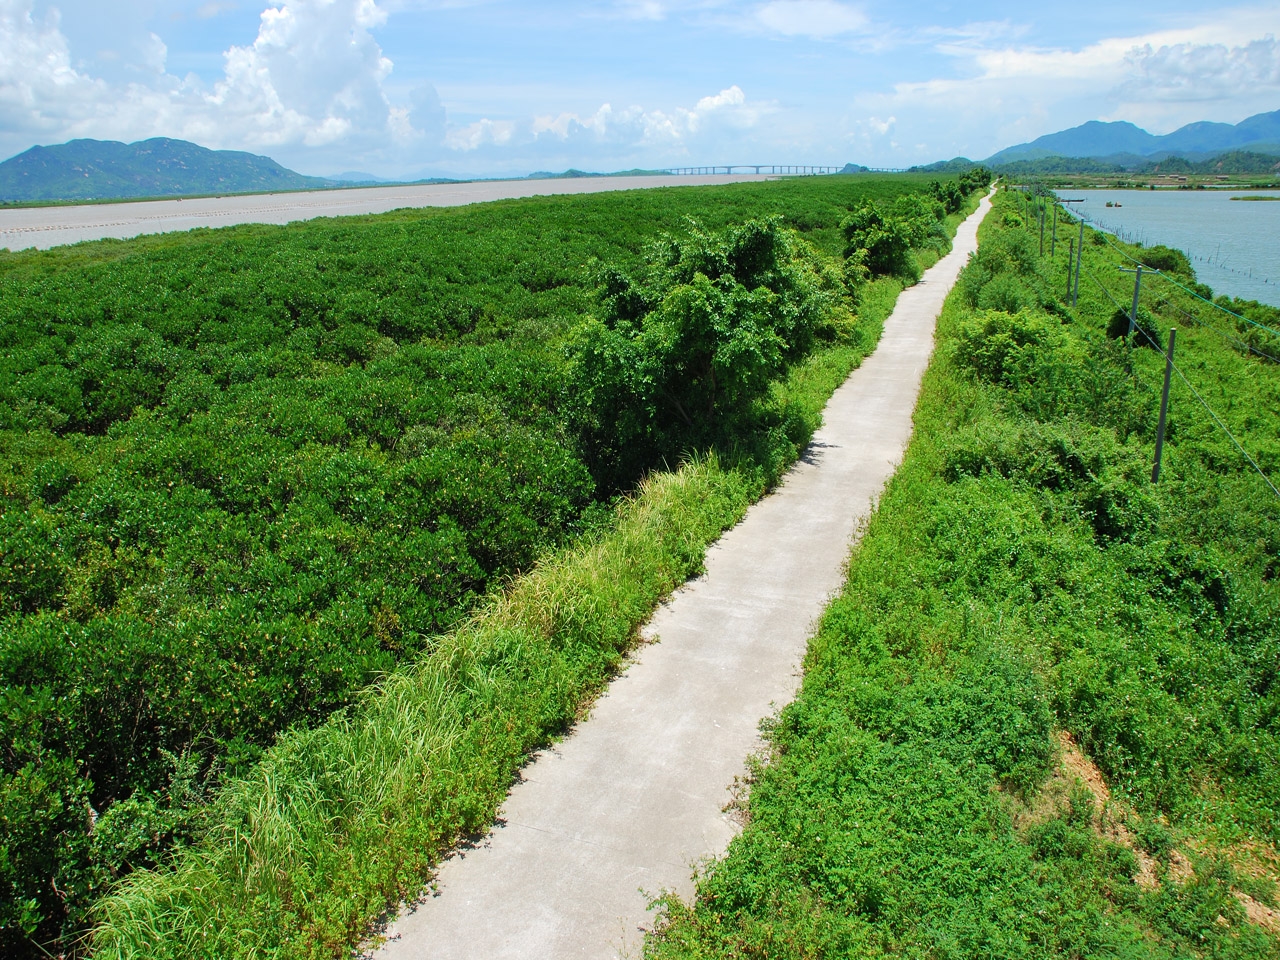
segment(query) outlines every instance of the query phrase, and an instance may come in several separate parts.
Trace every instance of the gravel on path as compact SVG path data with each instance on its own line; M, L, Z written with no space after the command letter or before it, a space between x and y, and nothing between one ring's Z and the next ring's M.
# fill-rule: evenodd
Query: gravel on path
M514 787L492 832L475 846L456 853L441 865L434 894L392 923L378 960L463 960L638 957L651 896L667 890L690 896L692 866L723 853L738 827L726 807L749 754L760 748L758 723L795 696L807 642L823 610L842 585L850 546L904 453L912 430L912 416L943 302L976 244L977 226L991 205L988 197L959 230L951 253L926 273L921 283L902 293L877 348L835 393L824 410L824 425L777 491L761 501L708 551L705 574L684 585L653 617L633 661L565 740L535 757Z

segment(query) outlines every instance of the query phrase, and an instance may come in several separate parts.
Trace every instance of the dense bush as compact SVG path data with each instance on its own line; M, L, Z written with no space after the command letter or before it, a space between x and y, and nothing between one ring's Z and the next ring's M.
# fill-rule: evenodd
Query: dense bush
M808 348L821 313L842 295L833 280L813 280L809 266L840 254L839 218L867 196L888 202L923 185L915 178L836 178L695 191L669 190L543 200L114 241L0 256L0 741L0 953L19 955L71 949L103 887L201 833L206 799L220 784L245 772L282 731L313 726L346 705L373 679L421 656L482 597L603 518L619 477L593 471L578 397L566 387L573 332L601 307L593 257L619 275L644 273L642 250L664 232L682 236L692 214L705 229L676 247L715 259L728 227L756 219L762 226L740 232L733 265L750 286L701 290L749 324L789 323L786 346L761 350L759 363L740 341L723 354L713 407L750 393ZM631 478L707 436L672 436L627 465ZM670 287L715 284L715 264L690 259ZM648 368L662 374L679 355Z
M621 486L661 457L674 461L682 451L731 437L778 377L809 352L824 327L829 331L844 294L837 270L795 236L786 234L776 220L754 221L716 236L696 229L688 238L667 237L651 245L638 278L612 268L601 268L602 311L577 329L570 344L570 390L576 401L576 415L595 474Z

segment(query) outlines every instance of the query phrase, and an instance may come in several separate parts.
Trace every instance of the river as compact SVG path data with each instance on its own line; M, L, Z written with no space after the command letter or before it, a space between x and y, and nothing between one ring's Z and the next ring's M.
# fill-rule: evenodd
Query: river
M1227 190L1066 190L1058 191L1061 199L1084 198L1084 203L1068 204L1091 223L1125 240L1150 246L1161 244L1179 249L1190 255L1199 280L1211 286L1216 293L1251 299L1280 307L1280 195L1273 191ZM1239 196L1276 196L1276 201L1243 201L1230 199ZM1107 201L1120 205L1107 208Z

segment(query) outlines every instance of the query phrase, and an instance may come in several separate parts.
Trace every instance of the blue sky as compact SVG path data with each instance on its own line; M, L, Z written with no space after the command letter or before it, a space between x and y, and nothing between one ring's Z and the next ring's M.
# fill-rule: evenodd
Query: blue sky
M162 135L266 154L302 172L326 175L354 169L386 176L486 176L575 167L594 170L723 163L862 164L895 167L961 155L981 159L1009 145L1093 119L1132 121L1158 134L1202 118L1232 122L1280 107L1280 2L1210 8L1185 0L1146 5L1084 0L1063 4L845 2L841 0L615 0L531 3L485 0L0 0L0 157L78 136L126 141Z

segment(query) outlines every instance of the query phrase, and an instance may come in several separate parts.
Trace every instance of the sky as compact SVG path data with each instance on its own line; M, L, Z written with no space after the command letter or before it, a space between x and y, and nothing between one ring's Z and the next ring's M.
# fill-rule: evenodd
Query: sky
M891 169L958 156L982 159L1005 147L1091 120L1128 120L1158 135L1199 119L1232 122L1280 108L1280 1L1211 8L1200 0L1163 0L1158 5L1085 0L1057 4L824 0L543 0L0 0L0 158L78 137L126 141L162 136L264 154L302 173L327 176L354 170L391 178L501 176L574 168L597 171L717 164L860 164Z

